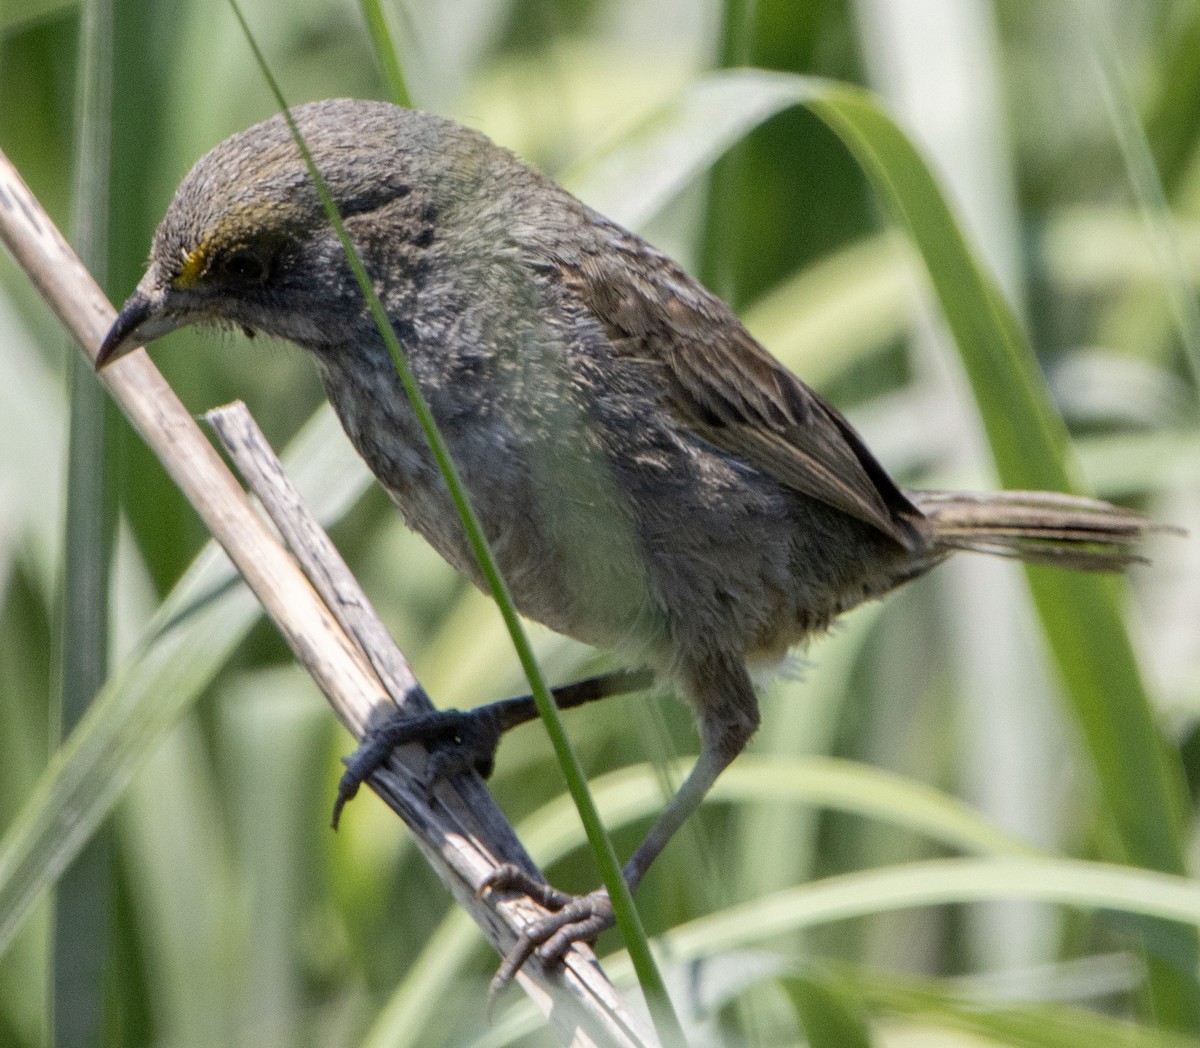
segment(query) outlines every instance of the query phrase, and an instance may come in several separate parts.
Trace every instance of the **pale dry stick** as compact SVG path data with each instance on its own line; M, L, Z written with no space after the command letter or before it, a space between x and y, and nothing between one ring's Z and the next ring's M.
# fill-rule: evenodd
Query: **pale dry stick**
M206 412L205 417L253 494L257 497L307 578L345 631L359 646L396 705L405 710L422 714L433 706L363 591L318 521L311 513L244 403L238 401ZM502 832L512 832L505 822Z
M431 711L434 707L366 595L318 521L309 510L244 403L236 402L207 412L205 416L253 494L258 498L300 567L348 636L352 637L397 705L413 716ZM494 842L493 853L511 855L527 869L536 870L507 821L500 814L480 777L473 774L454 774L449 780L454 789L437 791L439 800L460 822L469 823L471 814L487 824L487 836ZM377 789L409 824L428 819L424 746L405 746L405 781L377 783ZM428 849L428 843L417 837L418 845Z
M358 645L344 630L272 532L145 352L140 349L105 369L99 377L217 539L345 725L357 739L391 706L387 693ZM531 863L477 776L460 776L437 785L430 800L419 782L422 748L409 745L369 780L371 787L405 819L435 871L501 954L506 955L523 926L543 913L528 900L478 901L474 894L488 872L501 862ZM0 151L0 239L92 362L116 312L5 156ZM577 949L563 968L547 972L534 960L520 973L520 985L570 1045L645 1045L657 1043L644 1021L629 1010L603 975L589 950ZM405 666L411 686L401 685L410 702L425 697Z

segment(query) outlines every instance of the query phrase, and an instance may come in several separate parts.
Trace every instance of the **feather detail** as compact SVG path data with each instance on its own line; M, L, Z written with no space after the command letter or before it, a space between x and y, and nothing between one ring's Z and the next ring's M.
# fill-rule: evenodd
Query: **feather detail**
M607 235L594 252L558 259L559 278L587 308L616 347L658 365L663 376L663 406L684 426L716 447L792 488L873 526L908 551L924 546L919 514L840 413L775 360L742 326L726 305L695 282L678 265L619 228L597 218Z
M1117 571L1145 559L1132 550L1149 532L1174 530L1137 513L1095 499L1041 491L1011 491L988 493L945 491L911 491L908 496L932 524L934 551L966 550L1016 558L1026 562L1093 571Z

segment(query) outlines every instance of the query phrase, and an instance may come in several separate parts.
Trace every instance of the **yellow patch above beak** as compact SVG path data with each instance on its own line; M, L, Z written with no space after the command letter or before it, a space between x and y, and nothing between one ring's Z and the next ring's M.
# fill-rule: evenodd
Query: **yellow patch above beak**
M209 260L209 253L207 245L203 243L184 255L183 264L179 273L171 282L172 286L179 289L187 289L193 287L199 282L207 267Z

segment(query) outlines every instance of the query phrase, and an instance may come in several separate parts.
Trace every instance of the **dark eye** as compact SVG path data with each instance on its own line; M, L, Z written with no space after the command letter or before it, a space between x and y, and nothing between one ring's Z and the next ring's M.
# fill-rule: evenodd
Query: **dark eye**
M268 269L266 261L258 251L250 248L240 248L227 256L221 266L223 274L238 281L248 283L261 283L267 278Z

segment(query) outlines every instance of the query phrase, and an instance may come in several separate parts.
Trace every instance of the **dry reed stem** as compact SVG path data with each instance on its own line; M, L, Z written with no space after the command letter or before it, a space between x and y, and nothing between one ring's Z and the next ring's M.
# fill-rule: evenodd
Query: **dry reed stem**
M344 725L359 739L365 727L390 708L392 700L365 650L369 650L405 703L429 703L397 649L381 641L375 627L351 627L360 640L353 639L271 530L143 349L137 350L109 366L98 376L229 556ZM521 928L543 913L529 899L476 900L475 891L488 872L502 862L532 864L482 782L473 773L439 783L428 799L420 785L424 749L409 745L368 783L405 820L435 871L501 954L509 950ZM116 312L6 157L0 151L0 239L92 362ZM641 1015L634 1015L605 978L589 949L577 946L562 967L547 972L533 959L518 976L521 986L570 1046L656 1044ZM326 551L317 570L337 577L335 606L351 591ZM283 517L301 521L298 545L322 544L294 505ZM246 457L267 478L279 468L263 455L264 442ZM254 444L243 420L232 443ZM266 485L280 487L282 471Z

